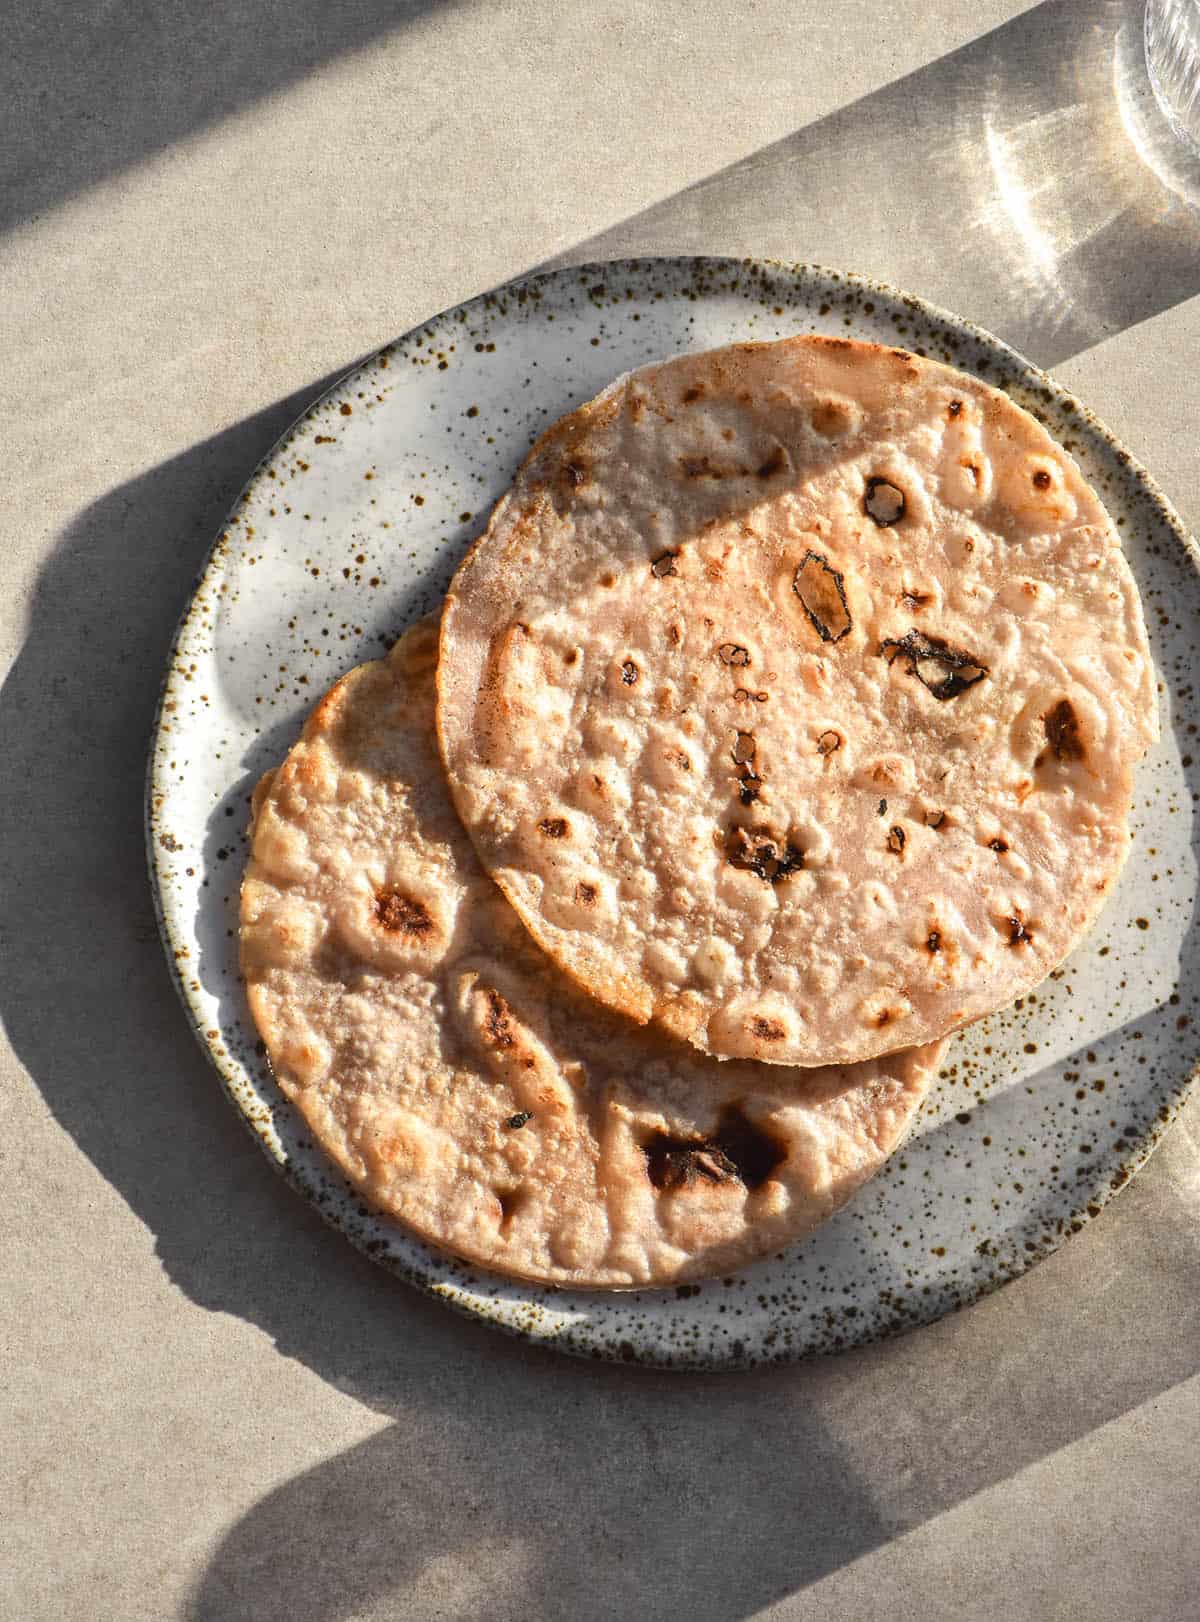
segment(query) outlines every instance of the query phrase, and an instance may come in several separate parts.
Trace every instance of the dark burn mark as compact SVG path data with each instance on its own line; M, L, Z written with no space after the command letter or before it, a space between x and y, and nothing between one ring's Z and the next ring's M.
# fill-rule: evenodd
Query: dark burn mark
M1038 469L1032 476L1032 482L1035 488L1043 491L1049 489L1052 483L1052 479L1050 473L1044 469Z
M900 638L887 638L880 645L880 652L890 666L899 655L905 658L909 674L915 675L936 700L945 701L957 696L988 675L988 668L967 651L957 648L940 638L927 635L914 628Z
M374 910L376 918L383 928L390 933L404 935L416 939L421 939L431 934L434 928L433 919L424 905L397 889L379 891L376 896Z
M700 385L695 385L685 390L681 398L683 404L690 404L704 397L705 389Z
M503 996L495 989L489 988L485 993L487 1008L484 1023L484 1034L493 1045L501 1049L507 1049L515 1046L515 1038L510 1022L510 1008Z
M700 1181L721 1185L738 1179L737 1168L716 1142L700 1138L682 1138L659 1134L643 1147L649 1180L658 1191L668 1193L692 1188Z
M748 805L756 802L759 798L762 785L762 778L756 775L751 767L746 767L739 780L739 797L742 803Z
M886 815L888 807L888 803L886 799L880 799L877 808L877 815L882 816Z
M804 869L804 854L800 849L762 825L749 829L735 824L728 831L724 844L726 858L734 868L752 872L763 881L774 885L788 879L791 874Z
M1062 699L1042 717L1046 736L1056 758L1060 760L1079 760L1084 758L1085 750L1080 733L1079 721L1070 700Z
M749 1119L736 1104L724 1110L713 1136L675 1136L659 1131L643 1146L648 1178L656 1189L664 1193L682 1192L703 1183L718 1185L739 1181L751 1192L763 1186L786 1157L786 1148L775 1138Z
M718 650L718 655L722 663L730 666L739 667L748 667L751 661L749 651L743 646L731 643L723 643Z
M740 1179L748 1189L754 1190L762 1186L786 1157L786 1147L772 1135L750 1120L736 1104L723 1111L716 1139L723 1153L733 1164Z
M651 572L654 577L660 579L678 574L675 564L679 555L677 551L666 550L653 559L651 563Z
M781 445L777 445L763 463L757 468L757 477L761 480L767 480L777 476L788 469L789 464L786 452Z
M900 603L915 610L925 608L932 600L932 593L917 591L910 588L906 588L901 591L899 598Z
M818 737L816 748L819 755L828 756L840 749L843 741L839 733L832 729L828 729Z
M906 514L906 498L902 490L888 479L878 476L867 478L863 499L863 510L878 527L890 527L895 524Z
M1019 915L1014 914L1005 920L1008 930L1008 944L1013 947L1023 944L1031 944L1033 938L1024 921Z
M596 887L589 883L581 881L576 886L574 894L576 903L589 907L595 904L597 893Z
M888 850L897 855L902 854L906 843L906 836L904 830L898 825L893 825L888 832L887 845Z
M825 557L809 549L795 572L793 579L793 591L800 601L812 625L823 642L837 643L850 631L853 622L848 609L843 574L829 566Z
M1010 848L1007 842L1001 837L996 837L989 841L989 848L993 851L999 854L1006 853Z
M765 1018L761 1016L754 1016L749 1023L749 1028L752 1035L759 1040L772 1042L783 1040L787 1034L783 1025L778 1021Z
M568 831L568 824L565 818L559 817L542 819L538 824L539 831L549 838L558 839L565 837Z
M960 415L963 408L963 404L961 400L953 400L948 404L947 413L950 418L954 418Z
M588 478L588 468L583 464L576 461L567 461L564 466L564 474L569 485L573 488L578 489L586 483Z
M738 730L732 750L732 758L737 765L744 765L753 760L756 754L756 741L753 733Z
M925 945L926 949L931 955L936 954L941 950L941 932L935 929L930 931L926 938Z
M526 1125L528 1121L532 1119L532 1112L524 1110L511 1115L505 1122L505 1127L509 1130L518 1130Z
M933 829L941 829L947 822L946 813L942 810L935 810L933 811L926 811L924 818L925 825Z
M632 686L638 681L639 671L636 663L631 659L626 659L621 666L621 679L624 684Z

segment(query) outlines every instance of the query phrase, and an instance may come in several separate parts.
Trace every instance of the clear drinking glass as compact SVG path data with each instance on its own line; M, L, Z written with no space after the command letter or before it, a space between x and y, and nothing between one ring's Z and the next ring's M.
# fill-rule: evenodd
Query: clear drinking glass
M1200 155L1200 0L1147 0L1145 15L1145 50L1148 73L1157 101L1176 134Z

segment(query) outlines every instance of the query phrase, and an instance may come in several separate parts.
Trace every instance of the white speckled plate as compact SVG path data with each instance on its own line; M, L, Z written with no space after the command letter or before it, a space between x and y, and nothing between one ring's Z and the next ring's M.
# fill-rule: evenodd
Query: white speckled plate
M446 313L393 344L333 389L297 423L254 474L209 557L178 631L165 680L149 770L148 837L163 934L187 1011L231 1098L277 1166L359 1248L423 1289L514 1332L576 1353L682 1367L736 1367L850 1345L931 1320L1017 1276L1081 1228L1144 1162L1191 1085L1200 1037L1196 872L1192 832L1200 769L1194 762L1200 702L1191 678L1194 630L1200 622L1200 556L1153 484L1086 409L1004 345L959 319L859 278L805 267L707 259L662 259L596 265L539 275ZM906 1145L845 1211L804 1244L725 1280L673 1290L612 1294L563 1292L510 1283L437 1254L366 1208L319 1151L270 1078L245 1008L236 968L235 923L250 787L283 754L318 695L353 663L378 656L407 623L436 605L453 569L540 429L627 369L679 351L816 330L890 342L951 362L1003 388L1042 419L1073 453L1117 520L1141 587L1162 684L1163 740L1141 771L1135 807L1136 845L1119 887L1090 938L1043 988L954 1040L938 1084Z

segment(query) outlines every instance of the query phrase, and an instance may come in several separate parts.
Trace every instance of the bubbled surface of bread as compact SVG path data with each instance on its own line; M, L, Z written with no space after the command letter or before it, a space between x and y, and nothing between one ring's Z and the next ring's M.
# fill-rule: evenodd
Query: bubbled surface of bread
M380 1210L464 1258L521 1278L594 1288L665 1284L723 1271L801 1237L840 1207L879 1166L907 1129L936 1071L940 1045L853 1067L806 1070L709 1060L586 999L545 959L478 862L449 799L434 739L435 627L423 623L400 641L387 659L353 670L316 707L297 746L255 793L251 855L241 895L241 961L249 1003L280 1085L349 1180Z
M627 376L541 437L451 586L441 629L439 732L451 790L480 855L544 950L591 993L640 1021L654 1021L709 1054L802 1065L855 1061L935 1038L1020 996L1057 965L1092 922L1126 855L1134 765L1156 732L1154 678L1136 589L1109 518L1069 457L1027 413L978 380L900 350L845 340L802 338L680 357Z

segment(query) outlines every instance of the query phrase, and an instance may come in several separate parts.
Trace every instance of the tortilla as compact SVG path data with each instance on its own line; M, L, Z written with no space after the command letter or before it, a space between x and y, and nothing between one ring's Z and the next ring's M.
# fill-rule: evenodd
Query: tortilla
M387 660L353 670L320 702L282 768L264 778L255 796L252 848L241 896L241 959L249 1004L280 1086L351 1183L378 1209L461 1257L524 1279L587 1287L660 1285L722 1272L800 1238L837 1209L875 1172L911 1122L938 1066L940 1045L849 1069L800 1070L716 1062L621 1019L581 996L543 957L478 863L449 801L433 736L435 629L425 624L400 641Z
M856 1061L940 1036L1022 995L1055 967L1091 924L1126 855L1133 766L1156 733L1155 682L1137 592L1109 518L1071 459L1030 415L981 381L894 348L810 336L680 357L625 377L542 436L450 586L441 632L439 731L451 791L479 854L543 949L593 995L641 1022L654 1020L706 1053L804 1065Z

